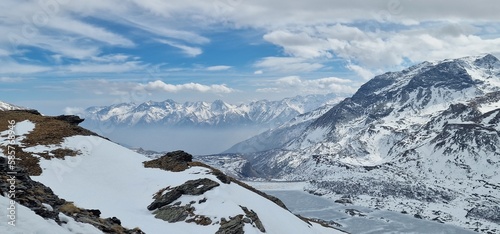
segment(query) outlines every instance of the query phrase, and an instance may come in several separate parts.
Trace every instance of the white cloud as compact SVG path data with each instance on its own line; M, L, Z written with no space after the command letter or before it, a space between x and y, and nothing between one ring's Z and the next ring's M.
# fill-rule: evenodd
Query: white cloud
M184 91L193 91L205 93L207 92L214 93L231 93L235 91L234 89L228 87L224 84L203 85L198 83L175 84L169 84L159 80L155 80L157 81L149 82L146 84L140 84L135 88L139 90L169 92L174 93Z
M326 57L331 57L331 53L327 50L328 46L328 42L320 39L311 37L311 36L304 32L291 33L291 32L283 30L278 30L269 33L263 36L264 39L276 45L282 46L287 54L293 56L307 58L313 58L325 56Z
M135 61L129 61L121 63L86 63L70 65L65 66L58 68L62 71L70 72L75 73L121 73L125 72L134 71L144 68L145 67L139 63L141 62Z
M254 74L259 75L265 73L261 70L258 70L254 72Z
M45 72L53 70L52 68L44 66L26 64L22 64L15 62L9 61L7 62L3 61L5 62L0 61L0 74L29 74L36 73Z
M479 29L465 25L460 26L440 23L436 23L432 25L418 25L397 30L390 28L383 30L379 28L374 31L363 31L359 28L340 24L303 27L298 32L286 31L275 31L265 35L265 39L281 47L292 58L306 60L303 58L323 58L322 62L327 61L333 56L350 62L349 68L365 79L373 75L369 70L384 70L403 65L406 60L417 62L428 60L439 60L449 58L453 58L484 53L500 53L500 38L485 38L472 34Z
M2 22L0 29L0 56L21 55L33 47L41 49L57 63L62 63L67 58L79 60L76 65L63 67L68 71L79 72L127 71L134 62L129 58L105 58L107 49L117 47L132 47L140 43L151 43L145 38L161 38L160 42L179 49L188 57L196 57L204 53L203 46L211 41L204 33L218 31L213 29L245 29L263 32L263 40L281 48L283 53L260 59L254 63L255 70L292 73L313 72L327 66L332 59L348 61L348 68L366 79L375 69L385 70L403 65L406 61L415 62L457 57L481 53L500 53L500 32L498 28L500 4L493 0L484 0L480 4L464 0L458 0L453 2L424 0L420 1L393 0L381 1L369 1L311 0L306 2L282 0L266 1L245 1L223 0L210 1L192 0L171 0L167 2L156 0L92 0L72 2L68 1L28 1L2 0ZM33 73L52 70L42 66L18 63L12 68L7 68L0 73L16 72ZM25 45L24 51L13 49L17 45ZM20 71L22 64L26 70Z
M83 114L85 113L85 109L80 107L67 107L65 108L64 109L64 113L67 115L78 115Z
M211 66L206 68L207 71L222 71L226 70L231 69L231 66L219 65L217 66Z
M174 42L167 40L161 39L157 39L157 41L179 49L186 55L190 57L195 57L203 53L202 49L198 47L192 47L184 45Z
M374 73L373 73L369 70L357 65L352 64L348 64L347 67L349 69L353 71L365 80L368 80L374 77Z
M294 93L303 93L312 94L327 93L350 94L354 93L357 88L357 84L351 81L351 80L334 77L329 77L317 79L303 79L298 76L289 76L270 81L266 84L266 88L257 89L257 92L267 93L282 92L290 92L292 89Z
M110 32L103 28L94 26L80 21L66 18L58 18L51 18L49 21L48 26L52 28L64 31L68 33L75 34L83 36L112 45L119 46L124 46L129 47L134 46L134 43L130 40L120 35Z
M323 65L319 63L309 62L306 59L294 57L266 57L261 59L254 64L255 67L267 70L273 71L290 73L299 72L309 72L317 70L323 67Z

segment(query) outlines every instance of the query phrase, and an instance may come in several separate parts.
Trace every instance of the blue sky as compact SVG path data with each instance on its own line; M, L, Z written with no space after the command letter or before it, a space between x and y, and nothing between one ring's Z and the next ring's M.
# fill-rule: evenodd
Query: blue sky
M319 0L302 1L276 0L207 0L203 1L183 0L90 0L86 1L52 0L3 0L0 4L0 33L5 36L0 39L0 100L18 105L35 108L46 114L73 113L89 106L114 104L120 102L143 102L148 100L211 101L218 99L233 103L262 99L278 99L301 94L330 93L348 95L373 76L391 70L397 70L425 60L436 60L488 53L500 56L500 4L495 1L421 1L401 0L351 1Z

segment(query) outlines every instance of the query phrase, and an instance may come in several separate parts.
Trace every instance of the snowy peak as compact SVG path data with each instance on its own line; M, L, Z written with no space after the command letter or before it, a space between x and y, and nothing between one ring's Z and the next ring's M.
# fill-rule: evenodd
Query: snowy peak
M28 108L21 107L7 103L0 101L0 111L15 110L21 110L26 109Z
M500 214L497 209L500 195L500 187L496 181L500 181L500 122L500 61L492 55L485 55L433 62L425 62L401 71L386 73L375 77L362 86L351 98L346 98L318 117L303 125L288 124L289 128L265 133L249 141L238 144L237 152L248 153L243 156L257 174L266 177L293 180L312 180L309 191L338 198L343 196L356 197L358 203L375 208L383 207L400 212L412 212L418 216L450 223L486 233L496 233L499 229ZM243 151L248 148L261 150ZM426 185L414 187L410 184ZM275 145L266 145L269 141Z
M85 118L88 123L108 123L127 126L144 125L214 127L237 126L251 126L255 125L272 126L280 125L296 116L317 108L329 102L337 96L331 94L326 95L319 95L299 96L276 101L261 100L245 104L235 105L229 104L221 100L217 100L211 103L205 102L192 102L178 103L172 100L168 100L161 102L148 101L137 105L133 103L124 103L108 106L87 108L85 112L81 117Z
M490 54L487 54L486 56L479 58L478 58L474 61L474 65L481 67L490 69L495 68L499 68L500 66L500 60L494 56Z

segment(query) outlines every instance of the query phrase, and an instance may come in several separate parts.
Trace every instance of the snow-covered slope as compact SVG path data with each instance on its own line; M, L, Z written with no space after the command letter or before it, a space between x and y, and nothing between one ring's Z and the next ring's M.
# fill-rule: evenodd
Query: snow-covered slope
M359 204L408 212L417 216L454 224L484 232L500 233L500 126L500 61L492 55L486 55L434 62L425 62L399 72L391 72L377 76L362 86L351 98L347 98L307 125L289 129L279 135L291 134L292 138L283 144L282 138L273 139L274 135L261 135L260 142L276 142L277 149L254 153L246 155L254 170L268 177L293 180L301 179L312 180L308 188L311 192L335 197L350 196ZM253 147L246 141L246 148Z
M22 107L17 106L7 103L0 101L0 111L15 110L16 110L27 109Z
M90 212L106 217L115 217L123 227L132 228L138 227L146 233L238 233L242 230L247 233L343 233L336 229L324 227L317 223L305 221L296 216L268 197L204 165L190 161L191 156L183 152L176 152L152 162L145 156L102 138L64 121L28 113L7 113L0 114L0 118L15 119L17 123L12 129L0 132L0 146L4 149L9 146L15 147L19 161L30 162L23 165L17 163L14 167L24 167L32 174L31 178L50 188L56 195L74 203L75 206L94 209ZM61 216L65 221L59 229L57 222L41 221L34 213L26 212L26 207L18 206L18 223L28 218L32 221L21 225L32 225L29 233L38 233L44 229L63 233L67 225L71 225L71 233L89 233L83 223L97 224L79 217L77 225L69 218ZM73 208L75 218L80 216L80 212L87 212L81 208ZM7 140L13 132L17 139L15 144ZM3 231L9 225L5 222L0 222ZM37 214L45 214L50 211L36 210ZM6 203L8 199L1 197L0 204ZM7 151L2 151L0 157L6 157ZM1 194L6 196L3 185ZM74 134L80 132L84 135Z
M333 93L326 95L317 95L299 96L292 98L288 98L278 101L272 101L262 100L240 105L234 105L218 100L211 103L207 102L194 102L178 103L172 100L168 100L161 102L156 102L150 101L137 105L133 103L123 103L109 106L97 107L91 107L85 110L81 115L90 123L101 123L132 126L139 125L187 126L221 127L230 126L248 126L257 125L276 126L282 124L300 114L310 111L328 103L336 97Z
M102 233L103 232L89 224L77 222L74 219L63 214L60 214L59 218L67 223L60 225L54 221L49 219L48 220L38 215L33 211L22 205L16 205L16 216L22 219L14 224L16 226L10 225L6 222L0 223L0 229L6 233L20 233L24 234L39 233L73 234L77 233L96 234ZM5 208L10 207L10 200L6 197L0 195L0 205L2 208L2 217L7 217L7 213L4 214Z
M291 140L297 137L304 132L305 128L315 120L330 110L335 103L334 100L330 103L322 106L312 111L302 114L275 128L272 128L258 135L237 144L228 149L223 153L251 153L264 151L274 149L278 149L282 147Z

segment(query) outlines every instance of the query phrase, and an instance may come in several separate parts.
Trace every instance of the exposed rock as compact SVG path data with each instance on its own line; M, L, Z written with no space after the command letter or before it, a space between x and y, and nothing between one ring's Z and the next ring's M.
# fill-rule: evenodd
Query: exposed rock
M204 198L198 201L199 204L204 203L207 201L207 198Z
M77 125L84 121L85 120L79 117L80 116L72 115L59 115L61 116L51 117L57 120L65 121L66 122L72 125Z
M357 216L361 217L366 216L366 215L359 211L355 209L347 209L346 208L345 213L350 215L353 216Z
M490 204L492 205L486 206L481 206L475 207L469 210L467 213L466 217L470 217L480 219L487 220L495 223L500 224L500 207L497 205Z
M74 206L72 203L60 198L48 187L30 178L28 171L18 166L12 171L7 167L6 158L0 157L0 195L5 196L9 191L9 183L8 179L12 179L11 175L7 172L15 172L16 194L13 200L17 203L26 207L32 210L38 215L44 218L53 220L60 225L65 222L59 219L59 214L62 213L73 218L78 222L87 223L106 233L144 234L140 229L128 229L121 226L121 222L116 217L104 219L99 218L100 211L93 209L84 209Z
M219 186L220 184L207 178L192 180L187 181L183 184L179 186L173 188L168 192L161 196L157 198L148 206L148 210L153 210L169 204L176 200L183 195L200 195L210 190L215 187Z
M188 204L184 206L170 206L168 205L161 207L154 212L156 218L172 223L183 221L190 216L193 216L194 207L193 206L192 208L190 204Z
M188 168L189 168L189 162L192 162L192 155L187 153L183 151L174 151L168 153L161 157L160 158L149 161L147 161L143 163L146 168L157 168L165 170L172 171L176 172L183 171Z
M248 210L248 208L243 206L240 206L245 213L246 217L248 217L257 228L262 232L266 232L266 231L261 221L256 213L252 210Z
M189 223L193 222L199 225L207 226L211 224L212 224L212 220L208 217L201 215L195 215L195 217L190 219L186 220L187 223Z
M346 197L342 197L342 198L335 200L335 203L346 204L353 204L352 200Z
M221 219L221 225L217 232L214 234L244 234L244 229L243 231L244 224L243 219L243 215L238 215L234 217L233 217L228 221L224 218Z

